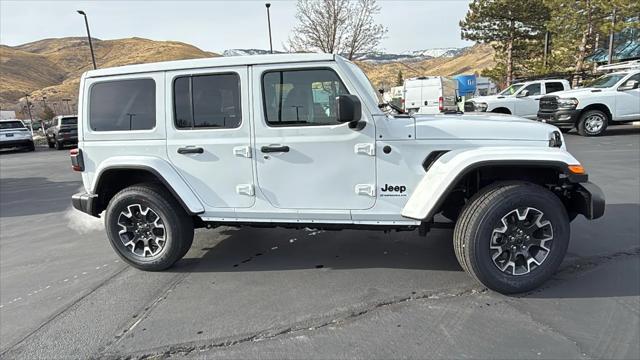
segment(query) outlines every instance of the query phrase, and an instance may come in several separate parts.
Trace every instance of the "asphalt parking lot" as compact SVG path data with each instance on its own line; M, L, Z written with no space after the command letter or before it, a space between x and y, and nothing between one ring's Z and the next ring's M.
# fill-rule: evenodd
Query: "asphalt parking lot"
M640 358L640 127L616 127L600 138L585 138L572 134L566 135L569 150L585 165L592 181L601 186L607 198L606 216L590 223L581 217L573 221L570 250L559 273L542 288L529 294L509 297L487 291L473 282L460 268L454 256L450 230L433 230L425 239L416 233L388 233L364 231L325 232L312 230L229 228L198 231L191 252L171 270L158 273L144 273L123 264L109 246L100 221L71 210L69 197L81 187L80 176L70 170L67 152L40 148L34 153L0 152L0 358L168 357L173 356L239 358Z

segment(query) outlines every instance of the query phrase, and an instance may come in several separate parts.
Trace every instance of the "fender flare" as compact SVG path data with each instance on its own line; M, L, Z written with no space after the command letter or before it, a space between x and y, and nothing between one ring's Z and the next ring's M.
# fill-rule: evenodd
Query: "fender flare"
M111 170L126 170L126 169L147 171L157 177L160 181L184 208L189 214L194 215L203 213L205 209L203 205L195 193L177 171L170 163L163 159L155 157L141 156L119 156L107 159L101 163L99 167L95 170L95 175L88 190L92 194L97 194L97 190L102 184L102 175Z
M431 218L455 185L468 173L483 166L500 165L528 166L554 168L568 176L570 181L577 182L587 182L587 175L581 175L571 174L568 169L568 165L576 165L580 164L573 156L563 149L538 147L484 147L482 148L470 148L451 151L439 157L429 168L414 190L401 212L402 216L418 220L425 220Z

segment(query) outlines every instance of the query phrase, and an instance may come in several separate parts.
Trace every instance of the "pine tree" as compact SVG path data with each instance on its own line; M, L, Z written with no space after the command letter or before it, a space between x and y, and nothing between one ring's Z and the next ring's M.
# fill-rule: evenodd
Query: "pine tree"
M398 72L396 80L396 86L402 86L404 84L404 80L403 75L401 70L398 70Z
M465 17L460 23L462 38L492 45L496 51L498 64L496 69L503 69L503 80L510 85L519 66L526 70L528 62L542 55L542 41L545 31L545 25L549 17L548 9L545 5L543 0L529 0L524 2L507 0L473 0Z

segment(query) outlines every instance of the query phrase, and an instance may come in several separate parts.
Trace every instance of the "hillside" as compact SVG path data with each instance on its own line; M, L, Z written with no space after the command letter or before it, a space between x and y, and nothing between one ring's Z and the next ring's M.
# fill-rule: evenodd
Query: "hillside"
M92 68L89 46L86 38L60 38L56 39L46 39L13 47L1 46L1 60L0 102L3 107L14 104L28 91L35 98L40 98L44 95L53 100L67 98L76 99L78 91L79 77L84 72ZM188 44L171 41L156 41L139 38L108 40L101 40L93 38L93 43L98 67L107 67L154 62L219 56L218 54L207 52Z
M387 63L374 63L363 61L357 63L365 72L374 85L387 87L394 86L397 78L398 71L402 71L403 77L405 78L434 75L451 76L461 74L472 74L495 65L493 49L487 45L476 45L469 48L457 56L451 57L439 57L417 62L411 62L399 61Z
M74 104L78 93L79 79L82 73L92 68L91 59L87 39L82 37L45 39L13 47L0 45L0 106L5 109L21 110L24 103L18 103L25 93L29 93L34 102L36 115L42 110L40 100L44 95L52 105L68 97ZM357 61L375 85L389 87L394 85L400 69L405 78L428 75L455 75L464 73L469 74L493 66L493 51L490 46L477 45L472 47L459 49L453 48L419 50L400 54L392 54L376 53L359 55ZM156 41L140 38L129 38L112 40L92 39L99 68L173 60L214 57L218 54L205 51L185 43L170 41ZM233 49L223 52L226 56L262 54L268 51L259 49Z

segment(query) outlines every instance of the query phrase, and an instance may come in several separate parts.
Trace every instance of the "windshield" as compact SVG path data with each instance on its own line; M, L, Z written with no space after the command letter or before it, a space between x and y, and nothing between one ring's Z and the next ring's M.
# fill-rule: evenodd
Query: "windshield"
M19 121L9 121L7 122L0 122L0 129L8 129L25 128L25 126Z
M513 84L498 94L501 95L512 95L518 91L524 84Z
M64 125L77 125L77 117L70 117L68 118L62 118L61 120L61 124Z
M628 74L625 73L620 73L616 74L608 74L596 79L587 86L593 88L608 88L613 86L624 77Z

